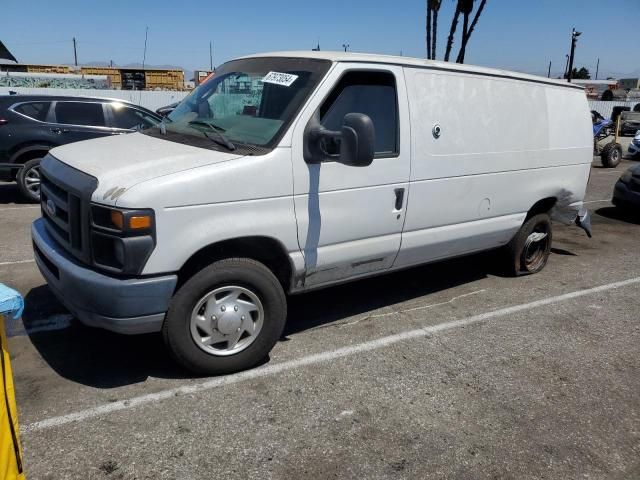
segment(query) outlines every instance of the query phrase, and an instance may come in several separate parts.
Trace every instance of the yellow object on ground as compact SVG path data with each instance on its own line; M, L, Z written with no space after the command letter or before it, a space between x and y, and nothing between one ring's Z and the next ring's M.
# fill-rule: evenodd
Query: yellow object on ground
M0 479L5 480L25 479L23 471L22 454L19 439L19 429L12 374L5 330L5 317L0 312L0 372L2 376L0 388Z

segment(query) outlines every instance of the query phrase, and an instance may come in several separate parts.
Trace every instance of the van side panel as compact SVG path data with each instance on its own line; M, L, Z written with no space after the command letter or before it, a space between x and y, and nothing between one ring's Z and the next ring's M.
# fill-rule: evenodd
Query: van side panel
M412 159L409 197L401 250L395 265L399 267L496 247L507 243L518 230L531 206L543 198L556 197L567 203L582 201L585 193L592 157L592 143L588 109L585 94L579 90L515 80L452 72L443 72L405 68L412 129ZM441 134L438 139L432 132L435 125L440 125Z

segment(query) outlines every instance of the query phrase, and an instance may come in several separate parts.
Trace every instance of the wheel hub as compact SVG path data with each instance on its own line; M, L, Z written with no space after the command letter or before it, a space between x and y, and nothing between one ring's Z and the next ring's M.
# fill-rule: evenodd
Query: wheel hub
M548 232L537 232L533 231L528 237L525 243L524 250L524 257L528 268L536 269L541 262L544 262L544 254L548 240Z
M228 335L237 331L241 326L244 317L241 314L237 305L234 306L224 305L220 309L221 311L217 321L214 325L216 329L224 335Z
M218 355L231 355L243 350L253 343L261 331L264 319L264 309L258 296L249 289L238 286L224 286L204 295L196 305L191 316L190 327L191 335L197 346L209 354Z

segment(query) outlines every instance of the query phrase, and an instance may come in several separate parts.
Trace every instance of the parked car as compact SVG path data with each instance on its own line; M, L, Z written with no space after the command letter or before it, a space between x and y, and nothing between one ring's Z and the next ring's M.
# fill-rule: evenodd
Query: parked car
M635 209L636 212L640 212L640 165L635 165L625 171L615 185L612 203L619 208L631 209Z
M78 97L50 96L13 95L0 97L0 181L16 181L23 196L32 201L39 201L40 179L39 166L41 160L51 148L78 141L127 133L157 125L162 120L158 115L144 108L119 100Z
M635 159L640 156L640 130L639 130L630 144L628 148L628 154L634 158Z
M624 136L629 135L635 135L640 129L640 112L622 112L620 118L621 118L620 125L620 134Z
M593 143L589 111L583 88L561 81L465 65L399 57L327 52L289 52L246 57L228 62L178 106L160 126L138 133L54 148L41 163L43 216L32 224L36 263L56 296L83 323L123 333L162 332L170 352L183 366L200 373L221 374L248 368L263 360L281 336L287 315L287 294L294 294L435 261L496 248L503 249L506 268L514 275L535 274L547 264L552 240L552 219L581 226L590 234L589 216L583 202L591 167Z

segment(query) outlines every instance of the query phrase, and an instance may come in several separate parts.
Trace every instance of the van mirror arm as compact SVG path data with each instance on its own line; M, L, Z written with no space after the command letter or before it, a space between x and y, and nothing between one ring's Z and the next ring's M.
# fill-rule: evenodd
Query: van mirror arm
M313 164L329 160L335 160L346 165L355 166L367 166L371 164L374 158L375 134L373 123L368 116L360 113L350 113L346 114L340 131L327 130L319 121L319 115L317 111L307 126L304 136L304 157L306 162ZM340 153L337 159L328 155L322 148L322 139L340 139Z

